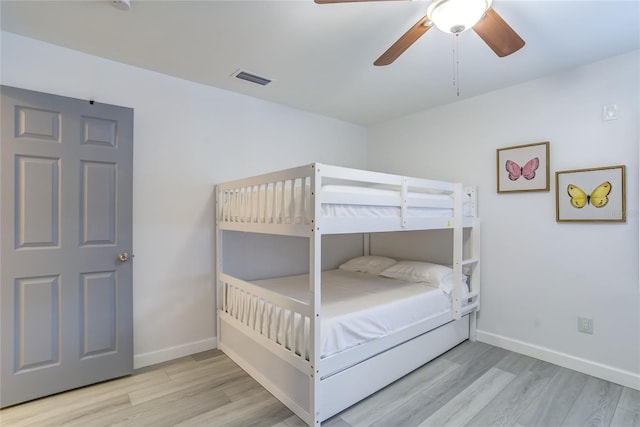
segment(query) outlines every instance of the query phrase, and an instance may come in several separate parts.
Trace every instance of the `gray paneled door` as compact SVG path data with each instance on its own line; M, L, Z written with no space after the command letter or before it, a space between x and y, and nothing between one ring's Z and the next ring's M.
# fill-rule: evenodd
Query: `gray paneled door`
M132 292L132 265L131 261L133 109L1 86L0 187L0 309L0 406L4 407L43 396L128 374L133 371Z

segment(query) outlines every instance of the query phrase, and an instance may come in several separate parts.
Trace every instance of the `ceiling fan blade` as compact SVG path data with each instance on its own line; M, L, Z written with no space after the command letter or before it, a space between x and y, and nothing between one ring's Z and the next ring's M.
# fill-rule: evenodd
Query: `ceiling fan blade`
M498 14L493 8L489 8L486 12L485 16L472 28L494 52L500 57L505 57L517 51L525 45L524 41Z
M386 51L374 62L374 66L382 66L391 64L419 38L433 26L431 25L425 25L429 20L428 16L425 16L421 19L402 36Z

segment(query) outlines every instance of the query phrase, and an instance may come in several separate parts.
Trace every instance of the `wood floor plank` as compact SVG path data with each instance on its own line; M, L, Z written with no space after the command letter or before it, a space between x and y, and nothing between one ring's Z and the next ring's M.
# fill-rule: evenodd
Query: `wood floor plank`
M295 415L292 415L292 416L284 420L283 422L285 425L285 427L307 427L307 424L301 419Z
M640 427L640 413L632 411L622 408L618 407L615 412L613 418L611 422L610 427Z
M256 380L249 376L245 375L239 379L228 384L223 387L223 390L228 397L231 401L235 401L243 399L255 393L257 390L263 388Z
M411 426L420 424L482 375L508 354L507 350L493 347L486 351L482 351L480 356L475 361L467 363L443 378L427 389L420 395L415 397L378 420L371 425L383 427L394 426Z
M114 408L100 412L92 412L66 425L66 427L107 426L132 427L145 426L164 427L174 426L175 424L199 415L210 410L215 407L221 407L231 402L223 392L215 389L205 390L185 390L137 405L124 408Z
M536 359L516 353L510 352L507 356L498 362L495 367L504 371L512 373L516 375L520 374L528 370L536 363Z
M221 350L217 349L210 349L212 350L208 350L191 355L194 361L198 362L209 359L213 357L225 357L224 353Z
M452 426L463 426L468 422L479 412L497 395L515 378L514 374L494 368L491 368L484 374L449 401L418 426L429 427Z
M164 370L172 381L183 381L187 382L196 379L209 375L213 372L217 372L221 373L234 370L240 370L239 366L227 357L222 356L222 357L209 358L200 362L196 362L187 369L183 367L178 371L170 367Z
M26 422L25 414L29 414L29 422L36 426L54 422L52 420L59 416L64 417L66 413L82 412L86 408L99 407L105 402L118 401L126 397L126 405L130 405L128 393L147 388L156 388L166 384L169 380L168 376L162 371L148 371L141 374L104 382L29 402L6 409L2 411L3 422L10 426L14 423L16 418Z
M322 427L355 427L338 416L335 416L326 421L322 423Z
M226 369L209 369L204 371L200 371L200 375L196 376L189 376L182 378L171 380L162 387L149 387L129 393L129 397L131 401L132 405L136 405L184 390L199 385L222 385L236 378L243 371L234 364L226 364Z
M416 370L409 375L400 379L361 402L347 409L341 413L341 418L352 426L368 426L408 401L428 387L461 366L446 359L437 359Z
M517 424L529 427L545 427L560 426L579 395L589 376L577 372L562 368L549 381L544 389L533 399L528 407L518 419Z
M640 412L640 390L634 390L624 386L619 402L619 406L625 409L636 412Z
M195 365L195 362L193 358L193 354L175 359L139 368L134 370L134 376L141 375L148 372L155 372L159 370L166 370L166 368L177 369L184 365L191 366Z
M512 426L535 397L539 394L549 381L558 371L558 367L547 363L514 353L511 353L497 364L496 367L506 368L513 373L518 373L516 378L468 423L468 427L481 426Z
M179 388L170 393L162 393L153 398L125 408L115 408L89 414L70 425L80 427L100 424L105 425L137 426L139 425L172 426L177 423L199 415L203 413L230 403L232 402L225 393L224 387L246 377L246 373L242 371L235 371L223 376L217 375L209 382L203 381L193 382L188 386Z
M541 360L536 360L533 365L528 368L528 371L532 373L537 377L542 378L551 378L555 376L562 368L557 365L552 364Z
M65 412L82 411L84 407L89 407L93 405L100 405L102 401L121 398L121 396L126 396L130 392L150 387L158 387L168 382L170 378L162 371L143 371L142 373L96 384L28 402L0 411L4 424L11 425L18 419L24 419L24 414L30 414L29 418L37 425L52 421L48 420L57 414Z
M530 372L526 371L517 376L511 383L468 422L467 426L471 427L476 426L512 426L536 395L537 396L549 380L549 378L541 378Z
M251 396L225 405L176 424L176 427L184 427L221 426L230 425L235 422L240 421L246 417L251 417L268 407L276 402L280 403L265 389L261 389Z
M226 427L270 427L289 418L293 412L276 399L274 399L271 404L264 407L258 410L243 414L241 418L224 425Z
M69 402L69 405L52 405L42 412L30 412L34 415L18 419L8 417L0 416L0 426L23 427L40 427L45 426L49 427L70 425L88 413L101 411L112 408L126 408L130 407L130 403L126 394L114 397L106 398L103 400L95 400L84 402Z
M611 423L611 427L640 427L640 391L624 387Z
M495 347L491 347L485 351L479 346L480 351L477 358L463 365L451 375L446 376L432 386L426 388L423 393L432 399L443 399L448 401L450 397L461 391L476 380L511 352ZM480 343L472 343L475 345Z
M481 343L466 342L323 423L321 427L362 427L371 425L411 427L421 423L481 427L492 425L522 427L572 425L596 425L619 427L640 427L640 392ZM302 427L306 424L244 372L218 349L134 371L133 375L0 410L0 426L5 427L31 427L176 426L216 426ZM506 381L507 375L512 379L501 390L499 381Z
M444 354L440 357L461 365L468 363L473 360L477 359L478 356L484 352L492 348L490 345L476 341L475 342L466 340L452 349L444 353Z
M586 425L596 427L608 427L610 424L622 391L622 387L600 379L589 377L579 396L567 415L562 425L567 427L580 426Z

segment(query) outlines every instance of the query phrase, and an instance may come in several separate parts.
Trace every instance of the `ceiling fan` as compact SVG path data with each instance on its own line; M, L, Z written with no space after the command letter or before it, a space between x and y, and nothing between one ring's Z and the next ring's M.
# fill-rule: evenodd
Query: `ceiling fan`
M500 57L505 57L515 52L524 46L525 42L500 16L491 6L492 0L432 0L427 10L427 14L422 18L403 35L373 63L377 66L382 66L391 64L419 38L434 26L445 32L457 34L472 28L491 49ZM313 0L319 4L372 1L390 1L388 0Z

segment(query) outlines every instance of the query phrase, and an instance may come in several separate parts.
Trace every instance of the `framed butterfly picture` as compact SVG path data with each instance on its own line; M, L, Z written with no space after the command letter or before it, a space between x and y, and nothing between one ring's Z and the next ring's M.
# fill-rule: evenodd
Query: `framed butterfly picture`
M549 191L549 177L550 173L549 168L549 142L540 142L531 144L502 148L497 149L497 193L541 191Z
M614 166L556 172L556 222L626 222L625 165Z

